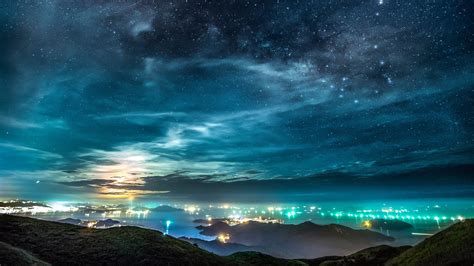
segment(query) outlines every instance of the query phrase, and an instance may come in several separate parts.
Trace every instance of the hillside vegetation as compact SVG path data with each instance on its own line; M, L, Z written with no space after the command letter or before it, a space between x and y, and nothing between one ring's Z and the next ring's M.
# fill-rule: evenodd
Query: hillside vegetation
M474 219L470 219L455 224L447 229L440 232L431 237L424 240L424 241L389 261L386 265L467 265L472 266L474 262Z

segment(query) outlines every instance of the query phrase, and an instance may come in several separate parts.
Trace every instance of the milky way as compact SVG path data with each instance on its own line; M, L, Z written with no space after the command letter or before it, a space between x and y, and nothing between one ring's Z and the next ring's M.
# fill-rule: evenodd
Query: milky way
M473 6L467 1L398 1L392 0L348 1L208 1L4 1L0 7L0 196L48 199L106 199L134 197L193 200L222 198L240 200L255 198L342 197L348 194L359 196L464 196L474 194L474 115Z

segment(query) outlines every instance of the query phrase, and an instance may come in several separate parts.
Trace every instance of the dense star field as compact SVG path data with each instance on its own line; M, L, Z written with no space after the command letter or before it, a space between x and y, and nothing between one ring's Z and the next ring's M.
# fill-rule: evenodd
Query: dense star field
M7 1L0 4L0 198L23 198L43 200L104 200L129 198L183 200L300 200L310 198L462 197L473 193L474 155L474 5L469 1L340 0L328 1L305 0L237 1L186 0L178 1Z

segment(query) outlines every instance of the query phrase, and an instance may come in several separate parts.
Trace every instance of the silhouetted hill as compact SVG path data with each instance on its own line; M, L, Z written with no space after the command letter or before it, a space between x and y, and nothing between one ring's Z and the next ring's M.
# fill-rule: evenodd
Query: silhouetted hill
M292 260L276 258L269 255L264 254L257 252L239 252L234 254L227 257L228 258L240 265L256 265L254 266L265 265L285 266L296 265L308 265L302 261L296 260Z
M231 230L231 226L225 222L221 221L219 221L214 223L210 226L201 225L196 227L197 229L201 230L201 234L209 236L216 236L222 233L227 232Z
M116 227L108 229L93 229L67 224L6 215L0 215L0 240L13 246L30 252L37 257L54 265L149 265L153 264L172 265L225 265L229 263L226 259L207 252L188 243L163 234L161 232L135 227Z
M377 219L373 219L368 222L368 224L363 224L373 229L391 230L396 231L404 230L411 229L414 227L412 225L406 222L400 220L394 219L396 220Z
M216 240L208 241L200 239L194 238L181 237L180 239L190 243L198 246L198 247L203 249L221 256L227 256L238 252L253 251L264 253L269 253L264 247L252 246L247 246L242 244L234 243L224 243L220 241Z
M211 236L216 236L220 234L228 234L230 238L229 242L238 243L250 246L257 246L264 247L270 255L287 258L312 258L331 255L348 255L361 249L393 241L394 239L379 233L368 230L355 230L348 227L334 224L326 225L318 225L310 222L306 222L298 225L267 223L250 222L231 226L223 222L219 222L207 227L199 227L202 229L201 234Z
M111 219L107 219L105 220L99 220L95 225L95 227L100 228L107 228L119 225L120 223L120 221L115 220Z
M348 256L338 257L324 257L316 259L308 260L300 260L310 265L323 265L327 266L334 265L349 265L372 266L380 266L385 264L389 260L399 255L403 252L412 247L409 246L395 247L384 245L379 246L368 248L357 252Z
M474 263L474 219L468 219L463 222L459 222L444 230L426 239L419 244L391 260L386 265L467 265L472 266Z
M157 212L179 212L184 211L184 210L180 208L176 208L168 205L160 205L150 210Z
M70 218L67 218L63 219L57 220L57 222L68 224L77 225L87 227L102 228L107 228L121 225L120 221L109 219L94 221L83 221L79 219ZM88 224L92 222L92 225Z
M58 222L63 223L76 225L80 225L82 221L80 219L68 218L64 218L66 219L61 219L56 222Z
M227 222L231 219L223 218L213 218L212 220L204 219L197 219L193 220L194 223L203 224L214 224L218 222Z

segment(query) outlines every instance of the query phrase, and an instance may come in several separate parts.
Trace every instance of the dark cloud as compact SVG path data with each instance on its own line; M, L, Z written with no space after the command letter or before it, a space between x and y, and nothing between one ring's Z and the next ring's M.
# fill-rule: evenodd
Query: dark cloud
M290 201L295 200L309 200L313 197L319 195L327 199L346 199L349 192L352 198L367 199L384 196L389 197L402 197L408 195L412 197L416 194L420 197L436 197L469 196L474 190L472 185L467 186L459 185L470 181L471 174L474 170L474 165L469 165L432 166L395 173L371 175L363 175L356 173L339 172L335 171L315 174L297 178L279 178L260 180L253 180L248 178L230 179L223 181L215 181L215 176L202 175L198 177L189 176L184 173L179 173L162 176L154 176L144 177L145 184L127 186L126 189L137 191L169 191L161 196L173 199L190 200L198 200L208 202L232 201L241 202L257 202L278 200L281 196ZM125 188L103 180L80 180L82 181L61 182L62 185L84 187L96 186L105 188L120 189Z
M58 184L76 187L97 187L109 185L113 182L109 180L99 179L88 179L86 180L71 181L63 182L57 182Z

